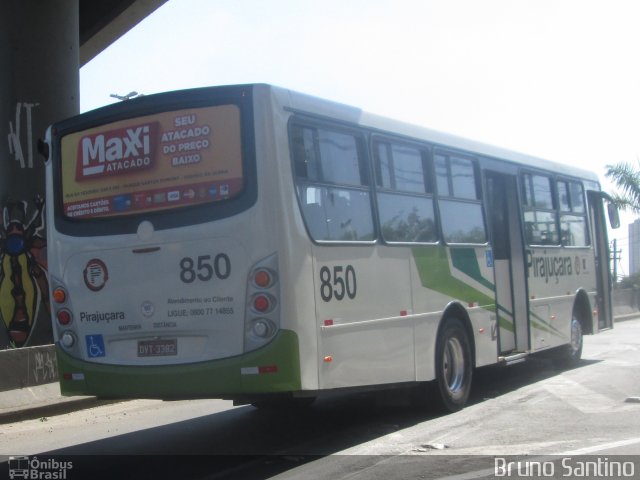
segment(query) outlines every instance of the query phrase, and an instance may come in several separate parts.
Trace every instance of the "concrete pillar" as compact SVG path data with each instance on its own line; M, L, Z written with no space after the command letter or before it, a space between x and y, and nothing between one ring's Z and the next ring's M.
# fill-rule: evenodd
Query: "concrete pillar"
M79 37L78 0L0 0L0 206L2 210L0 244L0 347L35 345L52 342L47 307L46 277L42 274L46 264L46 243L44 230L38 229L44 220L38 216L39 208L36 196L44 197L44 164L37 151L37 139L43 138L47 126L51 123L79 113ZM16 241L7 242L8 234ZM19 239L25 240L24 249Z

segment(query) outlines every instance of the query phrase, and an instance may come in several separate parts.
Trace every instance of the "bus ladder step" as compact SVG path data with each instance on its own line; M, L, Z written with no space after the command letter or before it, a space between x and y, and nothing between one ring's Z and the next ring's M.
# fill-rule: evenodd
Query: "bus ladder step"
M506 355L498 357L498 362L508 366L524 362L529 354L520 352L522 353L513 353Z

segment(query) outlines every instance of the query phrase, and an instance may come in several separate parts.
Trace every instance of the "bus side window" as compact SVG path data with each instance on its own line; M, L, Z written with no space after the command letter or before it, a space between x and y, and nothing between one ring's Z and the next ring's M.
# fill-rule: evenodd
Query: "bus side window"
M557 182L559 202L560 204L560 228L562 244L566 246L589 246L589 240L585 208L583 188L581 184L576 182L562 180Z
M440 152L434 156L438 193L438 204L444 239L447 243L457 243L480 244L486 243L487 238L478 183L478 177L474 161L459 155Z
M415 147L388 142L376 141L374 145L375 162L377 177L377 198L382 237L386 242L409 243L435 243L438 239L431 187L426 168L426 154Z
M375 234L368 185L367 169L362 157L361 139L349 131L305 125L293 124L291 131L292 151L298 196L302 215L309 234L315 241L368 242L375 240Z
M545 175L525 173L522 177L525 234L528 245L559 245L560 243L557 226L557 213L553 199L552 181L551 177Z

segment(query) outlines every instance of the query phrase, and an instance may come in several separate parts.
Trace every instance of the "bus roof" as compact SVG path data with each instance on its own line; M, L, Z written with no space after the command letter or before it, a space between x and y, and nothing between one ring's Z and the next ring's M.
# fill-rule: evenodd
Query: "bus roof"
M355 107L270 85L264 85L271 90L274 97L285 107L298 112L332 119L369 128L399 135L414 139L478 154L483 156L506 161L536 169L557 172L567 175L599 183L598 175L591 171L556 162L551 161L449 134L370 113Z

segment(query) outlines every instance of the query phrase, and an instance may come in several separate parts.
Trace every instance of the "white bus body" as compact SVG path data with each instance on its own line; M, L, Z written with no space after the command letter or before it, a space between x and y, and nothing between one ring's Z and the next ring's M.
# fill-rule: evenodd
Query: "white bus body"
M48 133L51 155L47 165L47 215L49 264L54 327L63 393L119 397L176 398L221 397L257 402L275 393L303 397L338 388L379 387L436 380L446 408L455 409L465 405L473 367L519 361L533 353L552 350L570 361L579 359L583 333L595 333L612 325L606 231L602 194L595 174L367 114L361 110L266 85L205 88L148 96L100 109L52 126Z

